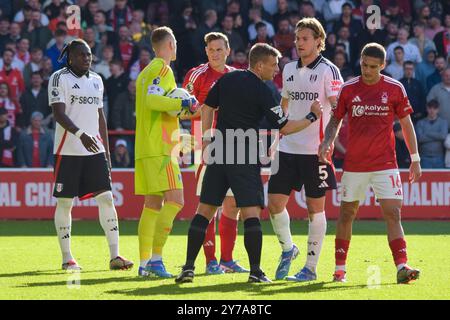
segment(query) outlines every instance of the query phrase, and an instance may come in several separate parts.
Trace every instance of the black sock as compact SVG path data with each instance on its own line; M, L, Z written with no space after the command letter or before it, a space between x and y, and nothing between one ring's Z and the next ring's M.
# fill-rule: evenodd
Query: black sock
M185 267L194 267L195 260L203 244L206 232L207 226L208 228L209 223L208 219L203 216L197 213L191 222L188 234L187 254Z
M249 259L251 273L256 273L260 272L260 265L262 245L262 231L260 221L258 218L249 218L244 221L244 242L245 246Z

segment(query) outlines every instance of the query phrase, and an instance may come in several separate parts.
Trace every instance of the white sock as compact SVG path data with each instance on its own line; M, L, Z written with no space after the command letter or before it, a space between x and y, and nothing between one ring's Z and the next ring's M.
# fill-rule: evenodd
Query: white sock
M111 191L107 191L96 196L95 198L97 202L99 210L99 217L100 223L105 233L108 243L110 251L110 259L113 259L119 256L119 232L117 214L114 204L113 200L113 196Z
M145 268L149 260L141 260L140 263L140 267Z
M327 223L326 219L325 212L312 214L313 220L309 222L308 243L308 249L307 260L305 266L315 273L318 262L324 238L326 233Z
M336 265L335 267L335 271L346 271L346 266L344 265Z
M58 198L57 201L54 219L57 234L62 255L63 263L66 263L74 258L71 253L71 239L70 241L71 233L71 211L72 207L73 199L65 198Z
M151 261L151 262L158 261L162 261L162 256L157 254L152 254Z
M291 250L293 246L293 244L290 229L290 218L286 208L280 213L276 214L272 215L272 214L269 215L271 220L274 231L276 234L283 251L285 252Z
M401 270L403 267L407 266L407 264L406 263L402 263L398 265L397 266L397 271Z

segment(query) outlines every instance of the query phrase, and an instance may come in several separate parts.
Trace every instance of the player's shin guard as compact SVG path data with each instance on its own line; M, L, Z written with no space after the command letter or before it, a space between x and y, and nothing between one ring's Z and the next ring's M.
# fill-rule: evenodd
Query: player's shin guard
M291 250L293 246L292 238L290 230L290 218L286 207L281 213L275 214L270 214L270 217L274 231L282 248L283 253Z
M234 219L229 218L222 213L219 222L219 230L221 246L221 261L229 262L233 260L232 254L233 252L237 235L237 229L238 221Z
M156 222L153 244L153 248L152 253L155 255L162 256L162 251L165 244L171 231L173 226L173 222L176 216L182 208L180 204L173 202L165 202L163 206L160 211L159 216Z
M119 229L118 224L117 213L115 208L113 199L113 195L111 191L106 191L96 196L95 198L99 208L99 217L100 223L105 233L108 243L110 250L110 259L113 259L119 256Z
M399 271L403 266L407 265L407 258L406 241L402 238L397 238L399 239L392 240L389 244L393 257L396 266Z
M338 239L336 237L335 242L335 256L336 270L344 270L345 272L345 267L346 263L347 255L349 248L350 240Z
M211 261L215 260L216 261L217 259L215 255L216 247L215 239L216 233L216 219L217 218L213 217L210 222L207 228L204 241L203 244L204 254L205 252L206 264L207 264Z
M57 202L56 207L54 219L55 225L60 247L63 259L63 263L67 263L69 261L73 259L71 252L70 246L71 242L70 238L71 236L71 211L73 203L73 199L65 198L57 198Z
M194 217L190 225L188 233L187 253L185 267L194 267L197 256L204 241L206 230L209 224L209 220L205 217L197 213Z
M251 273L258 272L260 271L260 265L262 245L262 231L260 221L258 218L249 218L244 221L244 243L249 259Z
M312 271L315 272L318 263L324 238L326 234L327 224L325 212L320 212L312 215L312 220L309 221L308 242L308 249L306 265L305 266Z
M150 259L151 251L153 246L153 242L155 230L155 226L159 215L159 211L144 207L143 211L142 211L138 227L139 250L140 254L141 267L145 267L146 263Z

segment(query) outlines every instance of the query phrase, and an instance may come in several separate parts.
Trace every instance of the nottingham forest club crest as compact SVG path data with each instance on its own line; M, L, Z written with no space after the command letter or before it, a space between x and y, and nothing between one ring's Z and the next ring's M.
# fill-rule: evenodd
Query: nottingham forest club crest
M388 102L388 96L387 92L383 92L382 94L381 101L384 105L385 104Z

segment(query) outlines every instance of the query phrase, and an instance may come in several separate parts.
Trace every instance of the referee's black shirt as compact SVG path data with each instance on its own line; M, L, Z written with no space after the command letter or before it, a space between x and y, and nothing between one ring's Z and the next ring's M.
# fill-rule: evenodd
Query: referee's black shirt
M225 135L225 129L253 129L258 130L263 117L265 116L274 129L281 129L288 121L281 108L279 102L275 101L270 90L264 82L252 72L248 70L237 70L223 75L210 90L204 103L213 108L218 108L218 115L216 129L220 131Z
M204 103L209 106L218 110L216 129L222 133L224 145L234 144L236 152L239 149L237 145L238 139L231 140L226 138L227 131L241 129L245 131L253 129L258 133L261 124L264 117L273 129L280 129L288 122L287 115L285 115L279 103L274 99L270 90L264 82L259 77L249 70L236 70L222 76L210 90ZM245 140L246 159L248 159L248 154L252 153L251 149L256 146L249 145L249 140Z

